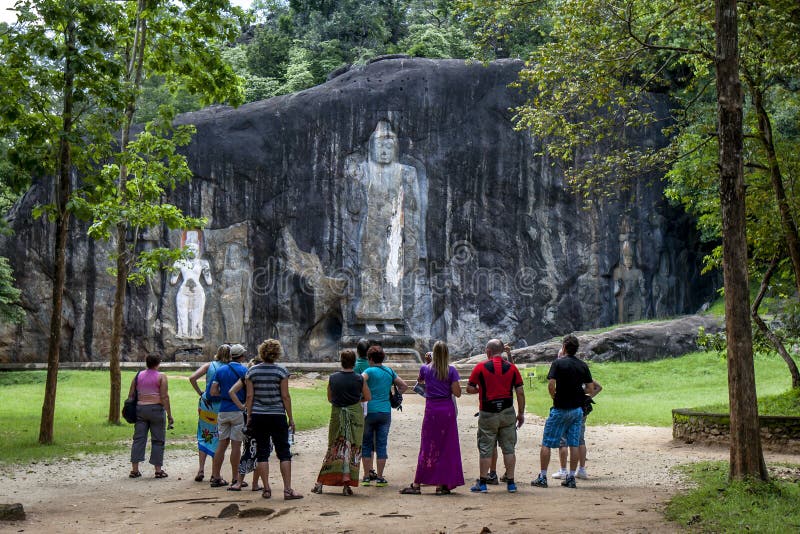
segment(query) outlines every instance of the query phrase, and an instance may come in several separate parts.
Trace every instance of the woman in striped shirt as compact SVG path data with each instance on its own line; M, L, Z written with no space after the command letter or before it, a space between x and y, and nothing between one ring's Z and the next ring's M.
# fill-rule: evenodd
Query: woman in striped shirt
M247 419L247 428L257 441L257 469L262 480L268 481L268 459L270 452L269 444L271 439L280 463L280 469L284 486L284 500L302 499L302 495L294 491L291 486L291 455L288 435L290 427L294 431L291 400L288 385L289 372L283 367L276 364L282 353L281 343L274 339L267 339L258 348L259 356L263 362L250 368L245 376ZM271 487L266 484L261 497L271 498Z

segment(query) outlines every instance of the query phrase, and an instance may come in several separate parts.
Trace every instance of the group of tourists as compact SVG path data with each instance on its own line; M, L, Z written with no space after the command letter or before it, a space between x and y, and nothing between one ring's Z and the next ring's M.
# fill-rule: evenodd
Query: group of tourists
M207 456L213 456L209 486L238 492L248 487L269 499L272 495L267 462L273 449L278 459L285 501L304 498L292 486L292 445L295 427L288 384L289 372L277 363L283 352L279 341L269 338L258 347L258 357L245 365L246 348L238 344L220 346L213 360L199 368L188 380L198 394L198 426L199 464L195 481L204 482ZM393 406L410 386L383 362L387 356L379 343L362 339L354 351L346 350L340 354L341 370L328 377L327 398L331 405L327 450L312 493L321 494L325 486L341 487L343 495L352 495L354 486L388 486L385 474ZM525 397L522 377L511 357L510 347L495 338L486 344L486 360L474 366L465 393L479 395L477 444L479 456L479 476L470 491L485 494L488 486L504 482L509 493L517 492L515 474L517 431L524 423ZM416 471L412 483L399 491L403 494L422 494L422 486L433 486L437 495L445 495L465 484L457 423L457 400L462 394L459 372L450 364L448 345L439 340L425 357L414 390L426 399ZM562 486L576 488L575 478L586 478L585 421L595 395L603 388L593 379L586 363L577 358L578 340L573 334L564 337L560 353L548 372L548 391L554 401L544 428L540 453L541 469L531 486L546 487L551 448L559 448L561 468L553 477L563 479ZM148 431L152 441L150 463L154 465L156 479L168 476L162 468L166 419L172 424L166 376L158 372L159 358L148 356L146 371L138 373L131 385L129 398L139 397L131 460L131 478L140 477L139 462L143 462ZM222 477L223 460L230 445L231 484ZM499 446L506 472L499 478L496 470ZM245 479L249 472L254 473L250 485ZM205 375L205 389L197 382Z

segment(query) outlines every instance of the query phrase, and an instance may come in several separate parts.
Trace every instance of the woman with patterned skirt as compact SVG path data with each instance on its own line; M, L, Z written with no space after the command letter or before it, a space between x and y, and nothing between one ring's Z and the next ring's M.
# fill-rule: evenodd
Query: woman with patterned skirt
M364 424L364 416L361 402L371 400L370 391L361 375L354 372L356 357L354 351L343 351L340 358L342 371L330 375L327 391L328 399L332 405L328 436L328 449L313 492L321 494L324 486L343 486L343 495L352 495L352 486L357 486L359 482L359 472Z

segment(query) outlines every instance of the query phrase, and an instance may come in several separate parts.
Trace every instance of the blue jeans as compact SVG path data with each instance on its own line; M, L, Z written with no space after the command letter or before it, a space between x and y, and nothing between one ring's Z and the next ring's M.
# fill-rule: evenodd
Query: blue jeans
M583 419L583 411L580 407L572 409L560 409L553 407L545 424L543 435L542 446L550 448L558 448L560 444L562 436L566 437L566 444L571 447L578 447L580 442L580 437Z
M376 413L368 413L365 419L362 449L362 457L371 458L374 450L378 459L388 459L387 451L388 437L391 420L391 412L378 412Z

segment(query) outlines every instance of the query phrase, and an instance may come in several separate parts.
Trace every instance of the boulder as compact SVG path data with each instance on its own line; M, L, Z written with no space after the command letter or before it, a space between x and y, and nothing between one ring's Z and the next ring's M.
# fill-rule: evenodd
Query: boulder
M702 327L709 334L716 333L722 330L724 326L721 318L711 315L691 315L672 320L620 326L600 333L584 332L574 332L580 342L578 354L582 359L599 362L614 361L648 361L677 356L697 351L697 339L698 329ZM555 359L561 347L561 337L511 351L516 363L549 363ZM478 354L457 363L475 364L486 358L484 354Z

